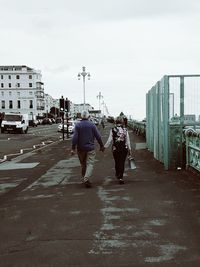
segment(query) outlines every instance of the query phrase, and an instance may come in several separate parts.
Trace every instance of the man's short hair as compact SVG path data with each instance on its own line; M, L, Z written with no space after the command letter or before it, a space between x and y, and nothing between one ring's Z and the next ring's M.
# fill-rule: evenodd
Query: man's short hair
M88 119L89 117L89 112L87 110L83 110L81 114L81 118L84 119Z

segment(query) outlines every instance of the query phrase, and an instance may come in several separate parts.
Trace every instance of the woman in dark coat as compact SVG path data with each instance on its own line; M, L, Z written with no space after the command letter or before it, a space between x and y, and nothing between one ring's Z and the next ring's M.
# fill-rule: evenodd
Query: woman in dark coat
M119 181L120 184L124 184L123 175L124 173L125 161L128 154L131 154L131 150L129 134L127 128L124 127L124 122L122 117L118 117L115 122L115 126L110 130L110 133L107 141L103 147L108 148L111 144L112 142L112 150L113 156L115 163L115 173L116 177Z

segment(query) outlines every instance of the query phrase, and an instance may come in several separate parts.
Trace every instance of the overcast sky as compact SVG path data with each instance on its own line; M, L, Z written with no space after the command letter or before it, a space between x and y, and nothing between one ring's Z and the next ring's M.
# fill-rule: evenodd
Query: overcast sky
M56 98L67 97L74 103L83 103L83 82L77 79L77 74L82 70L82 66L86 66L86 70L91 73L91 80L86 82L86 102L98 108L97 94L101 91L110 114L116 116L122 111L136 119L143 119L145 115L145 108L146 94L151 87L166 74L200 74L200 0L100 0L56 0L0 0L1 11L0 22L0 65L26 65L42 71L43 81L45 85L45 92Z

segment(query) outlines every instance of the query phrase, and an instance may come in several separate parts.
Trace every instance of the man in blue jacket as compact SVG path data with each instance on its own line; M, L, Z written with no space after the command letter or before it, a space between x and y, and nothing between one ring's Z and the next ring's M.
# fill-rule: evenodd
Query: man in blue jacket
M81 114L82 120L78 123L75 125L75 129L74 134L72 138L72 147L71 154L74 155L77 147L77 152L81 165L81 172L84 183L86 187L91 187L90 177L91 177L94 165L95 157L95 146L94 142L96 138L100 146L100 151L104 152L104 146L99 132L93 122L92 122L88 120L89 116L89 112L84 110Z

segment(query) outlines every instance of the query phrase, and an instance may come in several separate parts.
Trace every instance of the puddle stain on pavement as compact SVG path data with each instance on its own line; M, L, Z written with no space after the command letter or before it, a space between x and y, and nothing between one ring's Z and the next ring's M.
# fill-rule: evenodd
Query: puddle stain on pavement
M155 218L148 218L144 219L143 211L134 206L134 200L126 196L126 192L124 188L114 189L106 189L107 181L103 186L99 186L97 194L103 206L101 210L102 220L99 230L94 233L94 239L91 250L87 254L118 254L120 248L120 253L124 252L128 249L134 249L138 251L135 253L141 257L142 262L151 263L165 262L174 259L177 254L188 249L184 246L172 243L169 240L163 241L159 233L154 231L163 227L168 223L167 219ZM134 219L142 220L142 223L134 224ZM121 203L124 208L119 208L119 203ZM129 220L124 220L124 218L132 218ZM145 254L141 251L146 251Z

